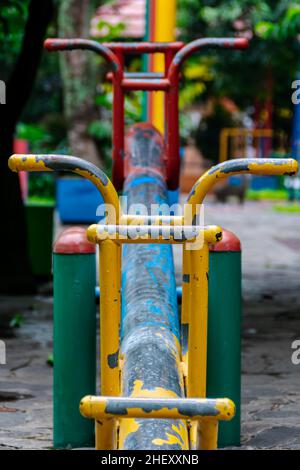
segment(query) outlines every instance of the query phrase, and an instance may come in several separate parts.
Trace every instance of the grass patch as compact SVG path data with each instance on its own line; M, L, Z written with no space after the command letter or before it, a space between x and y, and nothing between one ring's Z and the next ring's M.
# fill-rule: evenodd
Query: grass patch
M300 213L300 205L298 204L292 204L288 205L276 205L272 208L277 212L288 213Z
M54 207L55 205L55 199L49 197L29 196L26 201L26 206L41 206Z
M251 190L247 190L246 195L246 199L255 201L262 200L288 200L288 194L287 190L283 189L274 190L270 189L254 190L249 189Z

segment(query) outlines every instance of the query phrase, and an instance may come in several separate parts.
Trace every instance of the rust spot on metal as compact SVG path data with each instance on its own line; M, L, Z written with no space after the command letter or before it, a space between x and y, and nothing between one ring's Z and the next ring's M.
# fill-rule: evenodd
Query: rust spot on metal
M108 355L107 360L107 362L110 368L113 369L117 367L118 367L119 349L118 351L112 354Z
M221 239L222 241L222 232L220 232L216 234L216 240L218 243Z

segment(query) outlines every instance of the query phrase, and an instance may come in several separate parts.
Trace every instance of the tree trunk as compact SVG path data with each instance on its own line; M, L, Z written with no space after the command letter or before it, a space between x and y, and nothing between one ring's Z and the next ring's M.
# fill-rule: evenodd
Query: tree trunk
M97 59L92 52L79 50L71 52L61 53L60 57L61 73L63 80L64 102L64 109L68 130L68 140L71 153L76 156L86 159L99 166L102 164L94 139L88 135L87 129L90 123L99 118L95 101L97 78ZM59 12L59 37L64 38L88 38L90 34L90 21L97 5L99 6L100 1L82 0L61 0Z
M0 179L1 223L0 242L1 250L0 293L12 294L17 295L34 291L34 281L32 276L28 258L25 214L20 191L18 177L8 169L7 160L13 152L13 141L16 125L31 93L43 50L43 42L47 27L51 19L53 4L52 0L30 0L28 19L25 28L21 50L12 73L8 81L6 89L6 105L0 105Z

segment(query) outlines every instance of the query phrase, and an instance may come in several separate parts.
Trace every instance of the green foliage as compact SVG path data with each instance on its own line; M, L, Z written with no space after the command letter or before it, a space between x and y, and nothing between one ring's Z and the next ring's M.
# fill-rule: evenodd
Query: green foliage
M43 173L39 174L33 173L29 174L28 181L28 188L29 202L34 203L32 202L45 200L48 201L53 201L55 197L55 176L52 174Z
M55 145L56 136L46 127L44 123L34 124L29 124L21 122L17 127L17 138L28 140L30 148L30 152L35 153L52 153L55 148L58 153L60 149ZM34 173L30 173L28 177L28 193L32 203L34 198L45 200L53 200L55 196L55 190L54 175L45 173L41 174Z
M54 360L53 353L50 353L47 358L47 361L46 361L49 366L53 367L54 365Z
M125 121L126 125L130 125L140 119L142 102L142 92L135 92L130 94L127 93L125 97ZM111 114L112 110L113 94L111 85L104 84L102 88L102 92L96 98L96 103Z
M114 25L111 24L103 20L101 20L97 23L97 27L103 38L105 35L105 40L106 42L111 41L122 36L123 30L124 32L125 27L124 23L120 22Z
M24 318L22 314L20 313L16 313L18 314L14 315L12 319L11 319L9 324L11 328L19 328L24 322Z
M50 139L50 137L40 125L35 124L31 124L19 123L17 127L17 134L18 138L28 140L33 151L37 144L40 145L41 142L44 142Z
M89 125L88 130L89 135L101 141L108 140L111 138L112 124L107 120L99 121L101 120L98 120L94 121Z
M249 49L245 51L232 51L212 50L203 52L191 57L187 64L207 65L211 77L210 81L201 76L195 81L187 77L184 82L182 102L203 101L209 97L220 98L226 96L231 98L241 110L246 110L249 115L254 112L255 103L263 102L271 96L273 108L273 129L283 129L290 135L293 106L291 102L291 82L296 78L299 59L298 45L296 38L300 31L300 1L281 0L178 0L178 13L179 39L187 42L200 37L245 36L251 39Z
M11 70L21 46L24 28L27 18L29 0L1 0L0 17L0 67L1 73L0 78L6 80L8 79Z
M29 2L29 0L1 0L0 19L0 34L1 54L9 52L10 54L18 51L23 34L23 28L27 18L27 13Z
M18 125L17 132L17 137L27 139L30 144L30 150L33 152L45 152L52 151L63 147L65 143L65 125L60 116L62 109L62 102L61 83L59 71L59 54L48 54L46 51L43 55L37 78L30 98L22 114L22 122ZM7 81L16 62L22 43L25 28L28 17L28 8L31 0L1 0L0 17L0 79ZM49 29L49 36L56 36L56 29L52 23ZM39 122L38 126L33 123Z
M274 15L274 12L270 11L265 15L265 19L256 23L255 27L255 31L258 36L264 39L280 40L296 36L300 31L300 4L297 2L291 2L287 7L285 11L280 11L281 15Z
M180 110L188 107L196 101L207 89L207 83L212 81L214 77L212 71L213 59L211 58L204 57L200 63L197 57L192 59L185 65L183 75L184 77L183 82L183 86L181 90L179 101Z
M17 137L28 141L31 153L52 153L55 151L60 154L65 146L65 123L58 115L47 114L38 124L20 122L17 126Z
M252 37L249 49L245 52L213 51L208 55L215 57L215 61L211 68L211 72L215 78L212 90L214 95L229 95L243 107L252 105L254 98L264 97L268 92L265 82L267 70L271 68L276 82L276 96L280 98L282 108L290 89L290 83L295 77L297 65L297 54L296 41L291 41L300 30L300 7L299 2L291 2L287 0L225 0L178 0L178 21L181 39L189 41L202 36L241 36ZM198 61L202 64L203 58L207 58L208 53L204 55L198 55ZM265 39L278 39L274 45Z

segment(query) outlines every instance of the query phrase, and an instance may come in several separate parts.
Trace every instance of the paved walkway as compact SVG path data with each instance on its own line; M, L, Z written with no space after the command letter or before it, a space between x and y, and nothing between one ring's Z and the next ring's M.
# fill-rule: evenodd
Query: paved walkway
M300 337L300 214L280 214L273 211L270 204L247 203L243 208L235 204L223 205L208 205L206 209L206 223L217 223L236 233L243 241L243 287L244 307L243 342L243 413L242 435L243 449L262 448L300 449L300 367L291 363L291 342ZM16 337L6 338L7 356L7 366L0 365L0 449L51 449L52 404L51 400L52 370L45 362L51 350L52 325L51 320L52 298L41 297L33 299L2 299L0 303L1 315L9 316L14 312L23 312L25 323L15 331ZM177 252L176 265L180 265L180 257Z

